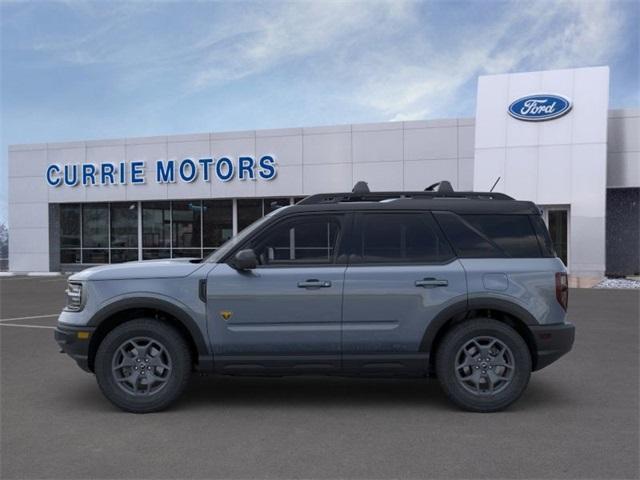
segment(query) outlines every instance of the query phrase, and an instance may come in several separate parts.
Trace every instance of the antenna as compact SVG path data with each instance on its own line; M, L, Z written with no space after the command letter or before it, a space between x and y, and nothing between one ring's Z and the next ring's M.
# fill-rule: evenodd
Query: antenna
M501 178L502 177L498 176L495 182L491 188L489 192L493 192L494 189L498 183Z

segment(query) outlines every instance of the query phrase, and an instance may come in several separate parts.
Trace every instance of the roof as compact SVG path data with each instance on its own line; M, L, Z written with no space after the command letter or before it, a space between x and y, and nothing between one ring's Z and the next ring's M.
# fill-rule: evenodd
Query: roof
M375 211L386 210L393 211L402 210L447 211L462 214L525 214L529 215L541 213L533 202L501 199L479 199L434 197L432 198L400 198L378 201L357 201L326 203L307 203L303 200L287 209L288 213L314 211Z
M507 214L539 214L539 209L534 203L527 201L518 201L503 193L493 192L454 191L449 182L443 181L432 185L423 191L391 192L371 192L365 182L358 182L352 192L336 193L327 193L312 195L301 200L290 211L343 211L366 210L409 210L448 211L465 214L482 213Z

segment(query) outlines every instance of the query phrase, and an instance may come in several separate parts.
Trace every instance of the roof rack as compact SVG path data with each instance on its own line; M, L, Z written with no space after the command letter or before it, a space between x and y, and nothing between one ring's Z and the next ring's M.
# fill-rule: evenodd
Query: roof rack
M424 191L390 192L371 192L366 182L360 181L356 183L352 192L344 193L325 193L308 196L297 203L299 205L324 204L330 204L346 202L377 202L396 199L427 199L450 198L485 200L513 200L513 198L503 193L493 192L454 191L450 183L445 180L429 186Z

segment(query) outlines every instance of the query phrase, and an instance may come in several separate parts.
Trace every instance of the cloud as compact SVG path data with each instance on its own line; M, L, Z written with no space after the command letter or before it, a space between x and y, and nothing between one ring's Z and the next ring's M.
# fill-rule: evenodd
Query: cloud
M414 54L408 58L391 52L379 53L375 56L384 59L379 65L364 58L358 68L360 77L368 79L356 93L357 101L380 112L390 120L413 120L446 113L452 102L459 101L462 95L461 89L479 75L524 70L541 70L601 64L610 57L622 43L621 36L624 32L624 18L614 4L603 2L566 1L550 3L533 2L512 4L507 11L484 24L479 24L474 21L458 27L459 43L430 44L420 35L413 36L410 40ZM448 56L432 54L437 50L448 51Z

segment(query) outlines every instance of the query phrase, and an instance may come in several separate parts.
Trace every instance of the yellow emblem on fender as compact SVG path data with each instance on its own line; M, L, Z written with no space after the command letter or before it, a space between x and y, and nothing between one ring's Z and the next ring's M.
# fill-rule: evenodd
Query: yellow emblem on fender
M220 315L225 321L232 317L232 312L230 311L220 311Z

